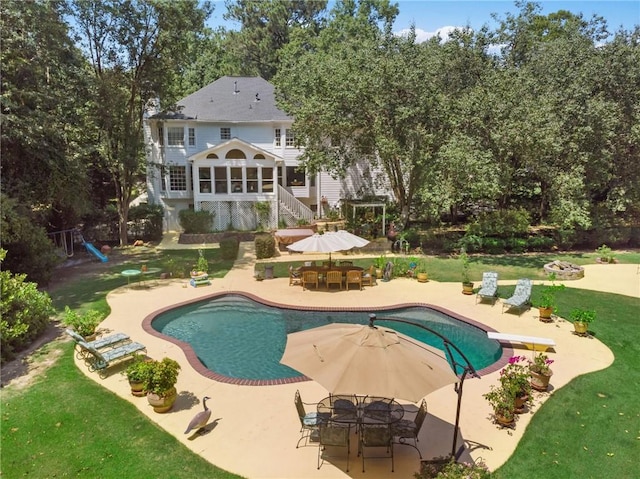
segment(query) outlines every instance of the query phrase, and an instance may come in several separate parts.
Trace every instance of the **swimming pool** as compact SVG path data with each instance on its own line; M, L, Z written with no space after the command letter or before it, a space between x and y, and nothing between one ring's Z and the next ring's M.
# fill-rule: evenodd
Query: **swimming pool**
M210 371L215 379L230 378L235 382L251 385L253 380L261 384L273 384L305 380L304 376L279 362L285 347L287 334L336 322L360 324L368 324L368 312L376 312L378 319L376 324L391 328L425 343L441 349L441 341L434 335L417 327L401 323L385 322L382 318L396 318L423 324L445 336L463 352L477 371L490 366L502 357L502 349L496 341L489 340L484 330L426 306L409 306L352 310L318 310L308 311L264 304L247 296L235 294L222 294L207 300L177 307L159 314L149 320L153 330L190 347L201 364Z

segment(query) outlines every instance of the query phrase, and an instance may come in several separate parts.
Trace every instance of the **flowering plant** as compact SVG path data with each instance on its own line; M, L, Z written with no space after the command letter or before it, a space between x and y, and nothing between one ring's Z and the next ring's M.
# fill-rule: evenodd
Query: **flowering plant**
M551 376L552 372L549 366L555 361L548 359L547 355L541 353L533 357L535 359L533 361L529 361L529 369L534 372L547 376Z
M446 458L437 457L434 462L428 461L423 461L421 468L421 472L415 474L415 479L489 479L491 474L486 465L481 459L476 462L467 462L459 463L452 459L446 462Z
M529 369L522 364L527 360L524 356L514 356L509 359L509 364L500 371L500 376L499 380L503 388L515 397L527 397L531 400L531 386L529 380Z
M509 420L515 418L515 395L510 391L502 386L498 387L491 385L491 390L487 393L483 394L483 396L492 406L495 414Z

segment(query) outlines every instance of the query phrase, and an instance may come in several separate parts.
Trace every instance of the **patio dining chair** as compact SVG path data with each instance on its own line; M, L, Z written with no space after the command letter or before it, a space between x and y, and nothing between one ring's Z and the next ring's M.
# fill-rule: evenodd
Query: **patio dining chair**
M296 448L298 448L302 440L304 440L306 445L309 440L318 440L318 428L323 419L327 419L331 415L323 416L322 414L315 411L306 412L305 405L313 405L310 403L303 403L299 390L297 390L294 397L294 401L301 425L301 430L300 428L301 436L297 443Z
M498 295L498 272L484 272L481 286L476 296L476 303L480 302L486 299L490 301L494 304L497 299Z
M302 282L303 290L308 289L310 285L314 285L317 290L319 286L319 279L317 271L304 271L302 274Z
M326 273L326 285L328 290L332 284L337 284L340 290L342 290L342 272L339 270L331 270Z
M302 285L302 276L299 270L294 269L290 264L289 269L289 286L294 285Z
M362 472L365 472L365 459L391 459L391 472L394 472L394 460L393 435L390 424L369 424L364 422L361 427L359 438L359 453L362 458ZM366 449L372 447L379 448L386 447L386 455L366 455Z
M346 274L346 289L349 290L349 285L354 284L358 285L359 289L362 290L362 271L358 270L349 270Z
M418 452L421 460L423 458L417 445L419 432L427 415L427 402L423 399L414 419L413 420L407 419L402 419L392 425L392 432L393 436L398 438L399 444L414 447ZM406 443L407 440L413 441L413 443Z
M327 421L322 421L319 425L319 437L318 460L317 468L320 469L326 457L336 457L327 455L327 447L346 447L347 456L346 471L347 473L349 470L350 443L350 427L329 420Z
M372 264L369 269L362 276L362 285L365 286L372 286L376 285L375 267Z

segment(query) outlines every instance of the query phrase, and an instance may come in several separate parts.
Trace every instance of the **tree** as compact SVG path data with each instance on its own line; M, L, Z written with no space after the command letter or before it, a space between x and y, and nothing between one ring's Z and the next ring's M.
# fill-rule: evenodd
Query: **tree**
M225 45L230 55L234 57L237 65L240 69L238 73L245 75L258 75L267 80L271 79L278 70L280 49L289 42L292 30L301 29L317 33L322 24L322 13L326 8L327 0L272 0L267 2L255 0L226 1L227 13L223 14L225 19L239 22L241 26L239 31L229 31L226 36Z
M92 111L97 149L103 166L109 173L114 186L119 216L119 236L121 246L128 244L127 227L129 205L136 187L143 183L145 171L142 125L144 111L148 101L160 98L169 105L174 101L179 87L178 77L183 69L197 53L194 49L195 41L204 30L204 23L211 11L210 3L191 0L172 2L152 0L73 0L71 9L83 47L91 62L94 85Z
M87 101L90 88L86 79L86 62L70 38L67 25L63 22L64 2L55 1L3 2L0 23L1 42L0 57L2 89L2 127L0 149L2 160L2 191L26 208L29 216L23 221L34 221L51 229L65 229L76 225L81 215L88 210L87 168L85 162L89 148L89 139L86 130Z

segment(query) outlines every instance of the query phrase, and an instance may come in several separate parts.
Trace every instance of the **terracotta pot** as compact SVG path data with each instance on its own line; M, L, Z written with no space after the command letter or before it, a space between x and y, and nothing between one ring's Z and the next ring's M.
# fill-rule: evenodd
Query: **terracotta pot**
M473 283L463 283L463 288L462 293L466 295L472 295L473 293Z
M545 322L551 322L551 317L553 313L554 308L550 307L539 307L539 317L540 321Z
M587 333L588 329L588 323L578 322L574 322L573 324L576 333L581 334L583 335Z
M165 396L159 396L153 393L147 393L147 398L150 405L153 406L154 411L158 413L164 413L170 410L173 406L177 397L177 392L174 386Z
M138 397L142 397L146 395L146 393L144 390L144 383L142 382L135 382L129 381L130 386L132 395Z
M499 413L495 411L494 410L494 415L496 420L499 424L507 426L511 425L515 421L515 417L511 416L513 417L508 418Z
M552 372L548 375L544 375L534 371L530 371L530 383L533 389L540 391L547 391L551 376Z
M428 282L428 274L426 273L417 273L416 277L418 282L424 283Z
M528 395L524 395L526 396L516 396L515 401L515 411L517 414L521 414L525 412L526 409L525 406L529 398Z

